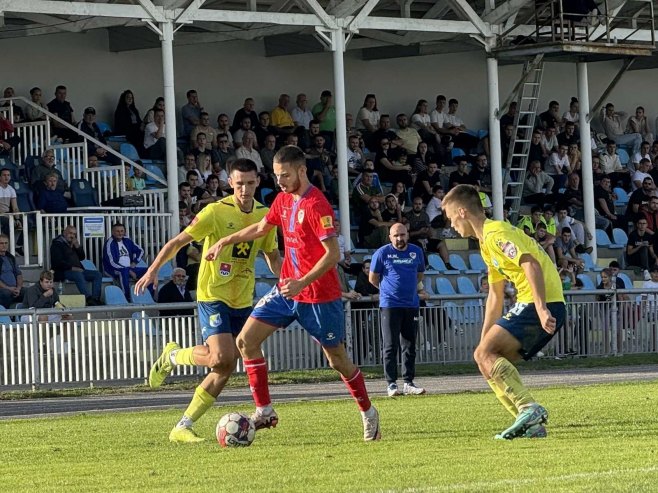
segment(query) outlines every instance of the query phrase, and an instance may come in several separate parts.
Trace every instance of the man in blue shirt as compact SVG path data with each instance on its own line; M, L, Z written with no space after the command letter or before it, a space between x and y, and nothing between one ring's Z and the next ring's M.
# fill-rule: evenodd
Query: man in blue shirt
M408 243L409 235L406 226L400 223L396 223L391 226L389 236L391 243L381 247L373 254L369 275L369 282L380 289L379 301L381 313L381 326L383 337L383 350L384 370L388 385L388 396L424 394L425 390L414 385L416 350L416 340L418 331L419 309L418 284L422 282L425 263L422 248ZM400 346L402 353L404 387L402 393L397 387L397 356Z

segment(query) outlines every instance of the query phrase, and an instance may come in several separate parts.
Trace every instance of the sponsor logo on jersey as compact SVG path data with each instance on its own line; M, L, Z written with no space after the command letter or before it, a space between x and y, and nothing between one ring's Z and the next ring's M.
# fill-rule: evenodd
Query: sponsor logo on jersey
M251 249L253 245L253 242L240 242L242 243L237 243L233 245L232 254L232 258L245 259L250 257Z
M305 213L303 209L301 210L299 210L297 214L297 220L299 224L303 224L301 223L303 222Z
M230 275L231 270L233 266L229 263L224 263L223 261L220 265L220 267L219 271L220 275L225 277Z
M505 256L511 259L517 258L518 251L516 246L512 241L506 240L508 241L502 241L498 242L498 245L501 249Z
M329 229L333 227L333 218L330 216L322 216L320 220L322 225L323 229Z

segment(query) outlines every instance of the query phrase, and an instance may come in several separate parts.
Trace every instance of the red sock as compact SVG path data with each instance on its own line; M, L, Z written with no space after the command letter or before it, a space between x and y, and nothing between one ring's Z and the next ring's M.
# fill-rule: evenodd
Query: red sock
M361 411L367 411L372 406L367 392L363 375L358 367L354 374L349 379L341 375L342 378L350 393L355 400L358 406Z
M257 358L259 359L248 360L244 360L244 366L246 370L253 399L257 407L264 407L270 405L271 401L268 384L268 373L267 364L264 358Z

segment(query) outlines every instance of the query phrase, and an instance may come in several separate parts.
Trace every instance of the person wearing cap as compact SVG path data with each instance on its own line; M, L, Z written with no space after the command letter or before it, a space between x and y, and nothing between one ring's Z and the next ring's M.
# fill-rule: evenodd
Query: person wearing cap
M92 107L86 107L83 113L83 118L78 125L79 130L92 137L102 144L107 145L107 142L102 132L96 122L96 110ZM121 161L118 157L110 153L103 147L90 140L87 140L87 147L88 155L95 155L100 159L108 162L114 165L119 165Z

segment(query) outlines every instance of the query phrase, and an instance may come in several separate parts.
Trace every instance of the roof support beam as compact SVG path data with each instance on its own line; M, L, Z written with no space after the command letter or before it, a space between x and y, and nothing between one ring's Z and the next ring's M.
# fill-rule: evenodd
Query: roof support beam
M44 0L0 0L0 11L4 12L61 15L69 15L89 17L95 16L102 17L129 18L138 19L151 18L150 14L143 6L138 5L96 3L85 3L64 1Z
M65 18L61 18L44 14L35 14L27 13L20 16L23 18L44 26L54 27L62 31L71 32L80 32L80 28L75 26L76 22Z
M324 26L323 22L314 14L288 13L265 12L229 11L223 10L200 9L191 12L185 20L192 22L196 21L211 22L240 23L256 23L305 26Z
M366 19L375 7L379 2L379 0L369 0L366 4L356 16L350 21L348 29L352 32L356 32L359 28L364 19Z
M501 24L509 17L516 14L520 9L533 3L533 0L507 0L498 7L483 16L483 20L492 24Z
M190 22L189 19L190 15L194 12L196 12L202 7L206 0L193 0L184 11L180 14L176 20L176 23L186 23Z
M317 0L304 0L304 4L308 6L311 10L322 22L324 26L330 29L337 29L337 25L334 18L328 15L324 8L319 4Z
M454 11L472 22L473 24L484 37L488 37L493 36L489 25L485 24L479 16L473 9L466 0L448 0L449 3Z
M405 19L382 17L368 17L362 21L359 27L361 29L389 30L398 31L419 31L421 32L428 31L450 33L473 34L481 34L479 30L469 21L435 20L437 19Z
M367 3L367 0L344 0L346 1L338 2L332 6L328 6L327 13L334 16L338 18L345 17L353 14L358 11L361 7Z
M161 7L157 7L153 4L151 0L137 0L139 4L143 7L145 11L147 11L151 20L157 22L164 22L165 20L164 9Z

